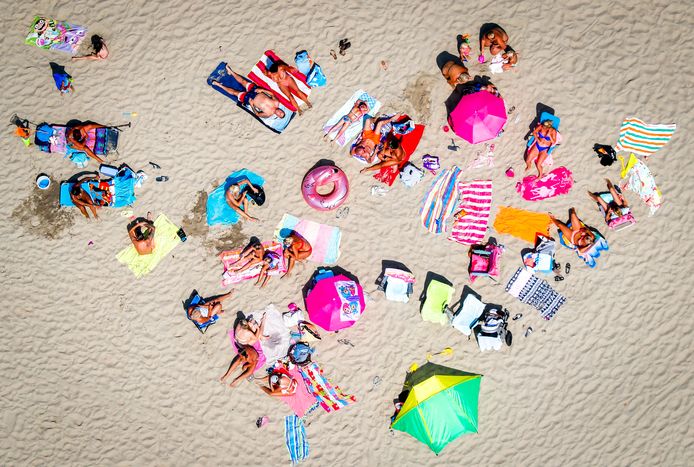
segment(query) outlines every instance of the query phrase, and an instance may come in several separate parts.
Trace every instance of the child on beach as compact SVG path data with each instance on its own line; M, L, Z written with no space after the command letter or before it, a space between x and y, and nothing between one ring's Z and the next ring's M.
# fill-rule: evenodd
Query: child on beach
M328 130L324 136L326 139L332 132L337 131L335 137L331 139L331 142L341 137L353 123L360 119L369 112L368 104L362 100L357 100L348 114L343 116L339 121Z

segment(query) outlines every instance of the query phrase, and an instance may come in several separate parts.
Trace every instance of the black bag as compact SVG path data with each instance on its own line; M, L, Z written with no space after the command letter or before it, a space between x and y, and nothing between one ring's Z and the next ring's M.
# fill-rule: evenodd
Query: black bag
M596 152L596 156L600 158L601 165L606 166L611 166L617 159L617 155L615 149L608 145L597 144L597 143L593 146L593 150Z

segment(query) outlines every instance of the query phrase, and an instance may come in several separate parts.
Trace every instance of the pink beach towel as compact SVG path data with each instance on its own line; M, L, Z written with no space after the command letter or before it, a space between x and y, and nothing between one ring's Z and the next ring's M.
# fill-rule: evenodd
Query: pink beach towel
M538 201L569 193L573 183L572 172L565 167L561 166L546 174L539 180L536 176L528 176L516 184L516 190L525 200L532 201Z
M250 80L260 87L271 90L282 104L292 111L298 111L290 102L287 96L282 93L276 83L266 75L267 68L273 63L278 62L285 62L271 50L266 50L260 59L252 69L248 76ZM306 77L297 70L290 73L297 85L298 89L309 96L311 88L306 82ZM301 100L295 96L295 99L300 106Z
M224 268L222 286L225 287L258 277L262 266L262 262L246 270L239 273L228 269L239 257L243 249L239 248L234 250L226 251L222 252L219 257L223 264ZM286 273L286 267L284 258L282 245L276 242L272 241L262 243L265 250L276 253L279 257L278 267L269 271L267 275L274 276Z
M455 220L449 240L463 244L469 245L478 244L484 239L490 214L492 199L492 180L476 180L471 182L459 182L458 189L461 198L461 202L456 211L463 209L467 214Z
M316 398L309 390L305 382L301 373L297 367L293 366L288 372L293 379L297 381L297 388L295 393L290 396L283 396L279 398L299 417L302 417L313 409L313 407L318 405L318 402Z

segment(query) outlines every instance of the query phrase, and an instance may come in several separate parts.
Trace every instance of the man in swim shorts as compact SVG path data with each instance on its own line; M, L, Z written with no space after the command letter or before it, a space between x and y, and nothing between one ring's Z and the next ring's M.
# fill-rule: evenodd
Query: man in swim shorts
M280 118L285 118L285 111L279 107L280 103L276 96L270 91L257 86L249 80L234 72L227 64L226 69L227 73L235 79L246 90L240 91L224 85L217 81L212 81L213 85L222 89L237 98L240 102L246 106L256 115L261 118L267 118L273 116Z
M451 87L455 88L459 84L463 84L468 82L472 80L467 68L453 60L452 60L445 63L441 70L443 76L447 81Z
M517 62L517 55L513 49L508 44L509 36L499 25L492 23L483 25L481 29L479 37L481 62L484 62L484 50L488 47L492 56L504 52L508 54L510 50L514 53L508 56L510 62L506 64L508 68Z
M378 119L371 117L367 118L364 123L364 127L357 141L350 150L351 155L368 163L372 163L376 155L376 151L380 143L381 136L387 125L402 117L402 115L392 115L394 116Z

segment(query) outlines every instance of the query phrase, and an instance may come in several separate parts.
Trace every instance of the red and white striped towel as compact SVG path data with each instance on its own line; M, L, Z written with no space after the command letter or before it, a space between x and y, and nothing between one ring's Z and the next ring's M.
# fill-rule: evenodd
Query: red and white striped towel
M260 87L271 90L282 104L293 112L298 111L290 102L288 98L280 90L278 85L271 79L267 75L267 68L274 62L282 61L280 57L275 54L273 50L266 50L261 58L254 66L248 76L250 80ZM306 81L306 77L297 70L290 73L298 88L307 95L312 91Z
M463 209L467 214L455 220L449 240L463 244L471 245L481 243L485 236L492 203L492 180L475 180L470 182L460 182L458 186L461 201L455 212Z

